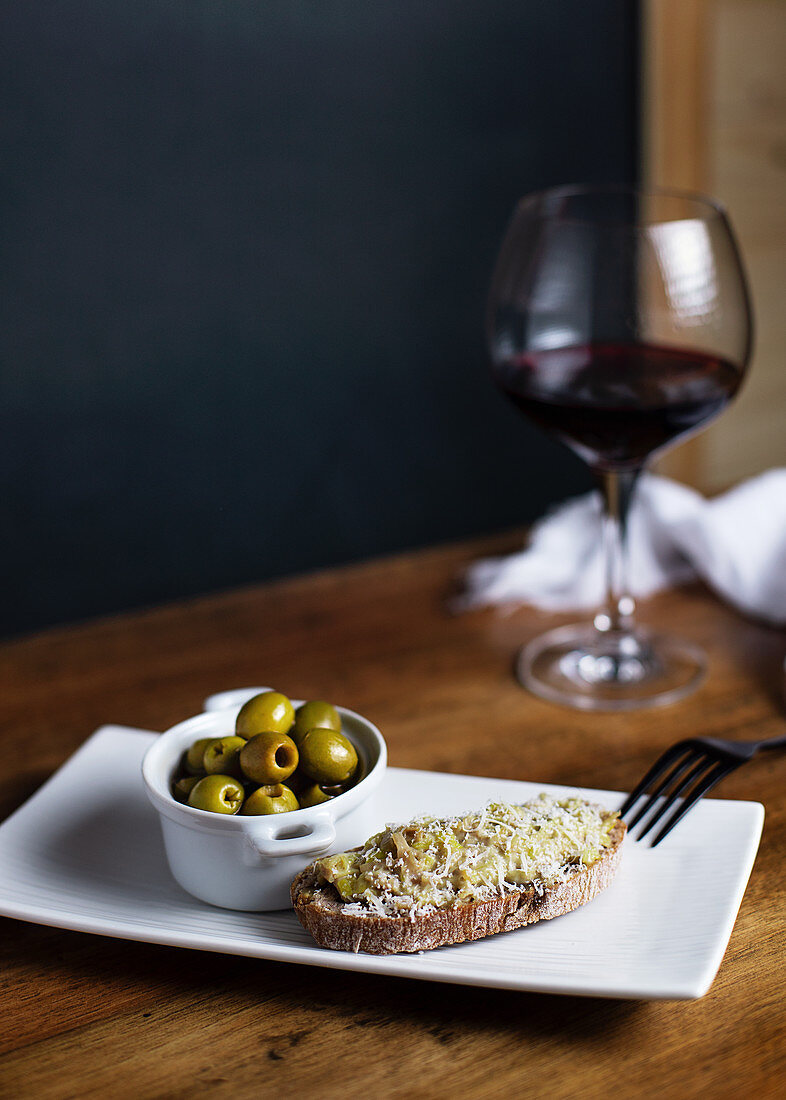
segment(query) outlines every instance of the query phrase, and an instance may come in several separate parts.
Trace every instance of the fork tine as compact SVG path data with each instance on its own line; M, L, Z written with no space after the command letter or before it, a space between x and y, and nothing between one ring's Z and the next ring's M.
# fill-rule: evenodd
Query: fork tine
M708 769L714 766L715 761L705 755L701 755L687 772L683 772L675 786L670 790L666 799L658 808L647 824L639 833L636 839L641 841L656 823L664 818L674 805L681 793L698 781L700 776Z
M651 847L655 847L667 835L695 804L701 798L727 775L741 765L743 761L724 762L718 761L715 766L691 792L690 794L664 824L651 842Z
M676 762L672 768L654 788L635 816L629 823L629 829L633 829L652 809L661 793L675 780L681 775L683 775L688 767L699 759L698 751L694 749L686 749L686 755Z
M619 810L620 816L624 816L633 806L638 799L646 790L651 782L657 779L668 766L682 753L691 747L685 742L679 742L668 749L658 758L639 783L629 795Z

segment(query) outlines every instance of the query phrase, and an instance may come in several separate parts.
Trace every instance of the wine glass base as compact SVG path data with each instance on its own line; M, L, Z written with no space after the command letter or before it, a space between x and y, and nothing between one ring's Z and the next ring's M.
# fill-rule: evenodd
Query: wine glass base
M641 628L631 632L603 632L588 624L577 624L559 628L536 638L520 651L515 670L519 682L531 692L550 701L585 710L622 711L669 704L683 698L698 688L705 676L706 662L703 652L692 644L672 637L654 634Z

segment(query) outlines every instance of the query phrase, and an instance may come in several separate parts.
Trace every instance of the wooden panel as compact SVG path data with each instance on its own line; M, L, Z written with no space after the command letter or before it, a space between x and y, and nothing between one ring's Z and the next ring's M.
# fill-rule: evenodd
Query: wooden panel
M702 192L706 173L705 132L702 123L705 114L706 6L704 0L645 0L643 17L643 175L651 185L676 187ZM657 463L658 471L695 486L701 484L701 440L699 436L673 449Z
M644 6L644 48L643 55L645 90L643 101L645 136L645 172L651 184L701 190L705 180L705 149L703 119L705 112L706 76L706 3L702 0L647 0Z
M786 341L786 314L783 308L786 277L786 5L780 0L715 0L711 30L711 60L707 122L709 136L707 177L712 190L727 204L738 232L749 275L756 319L756 344L749 377L739 400L706 437L703 453L703 480L710 491L774 465L786 465L786 374L782 352Z
M786 5L780 0L647 0L645 7L644 65L644 176L654 184L683 187L711 193L727 205L738 236L750 278L756 318L756 346L749 376L740 399L714 426L661 460L660 470L707 491L717 491L772 466L786 464L786 377L780 352L786 339L786 320L782 306L786 267L786 72Z

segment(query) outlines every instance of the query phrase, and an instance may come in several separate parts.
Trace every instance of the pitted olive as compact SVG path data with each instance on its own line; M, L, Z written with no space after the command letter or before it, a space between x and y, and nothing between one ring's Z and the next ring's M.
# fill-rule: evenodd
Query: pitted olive
M233 777L217 774L202 777L195 785L188 796L188 805L194 808L222 814L237 814L243 802L245 792L240 782Z
M244 815L267 815L284 812L290 812L300 808L298 800L289 787L282 784L273 784L259 787L247 797L240 812Z
M287 697L277 691L267 691L252 697L241 708L236 720L236 733L247 738L263 732L288 733L293 724L295 715L293 705Z
M176 800L183 803L187 802L191 791L199 780L200 776L185 776L178 779L173 785L173 793Z
M285 734L268 731L253 735L242 747L239 754L240 766L244 775L253 781L262 785L280 783L287 779L296 769L299 759L298 749L293 740Z
M205 749L214 738L201 738L193 743L187 751L185 759L185 767L186 771L193 775L201 776L205 774L203 758Z
M301 809L321 804L328 801L334 796L328 793L318 784L314 783L304 789L299 797Z
M289 733L298 745L310 730L316 728L326 728L341 732L341 719L335 707L328 702L317 700L311 700L302 704L295 713L295 719L293 728Z
M300 746L300 768L318 784L331 785L346 783L357 769L358 760L357 752L351 742L342 734L330 729L318 728L308 731Z
M203 764L206 774L218 774L229 775L239 779L242 777L239 759L240 751L247 741L239 736L228 736L211 740L206 747L203 756Z

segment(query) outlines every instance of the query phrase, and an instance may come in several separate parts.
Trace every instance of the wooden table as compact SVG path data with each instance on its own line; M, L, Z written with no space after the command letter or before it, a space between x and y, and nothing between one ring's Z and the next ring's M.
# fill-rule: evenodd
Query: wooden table
M761 800L768 811L761 847L721 971L706 998L692 1002L630 1002L502 992L338 972L109 939L3 919L0 939L2 1006L0 1096L26 1097L361 1096L699 1096L773 1095L784 1082L784 886L786 882L786 754L771 754L726 779L717 797ZM481 553L511 550L520 540L508 535L312 575L25 638L2 647L0 818L13 811L98 726L108 721L160 730L198 710L205 695L226 688L267 682L296 697L329 697L369 715L382 728L397 766L625 790L668 743L694 733L751 738L782 734L784 634L743 620L699 587L661 596L641 609L641 618L680 632L708 649L712 665L706 685L692 699L670 708L629 715L581 714L536 700L517 687L510 670L517 646L556 620L527 608L506 617L488 611L452 616L445 606L460 567Z

